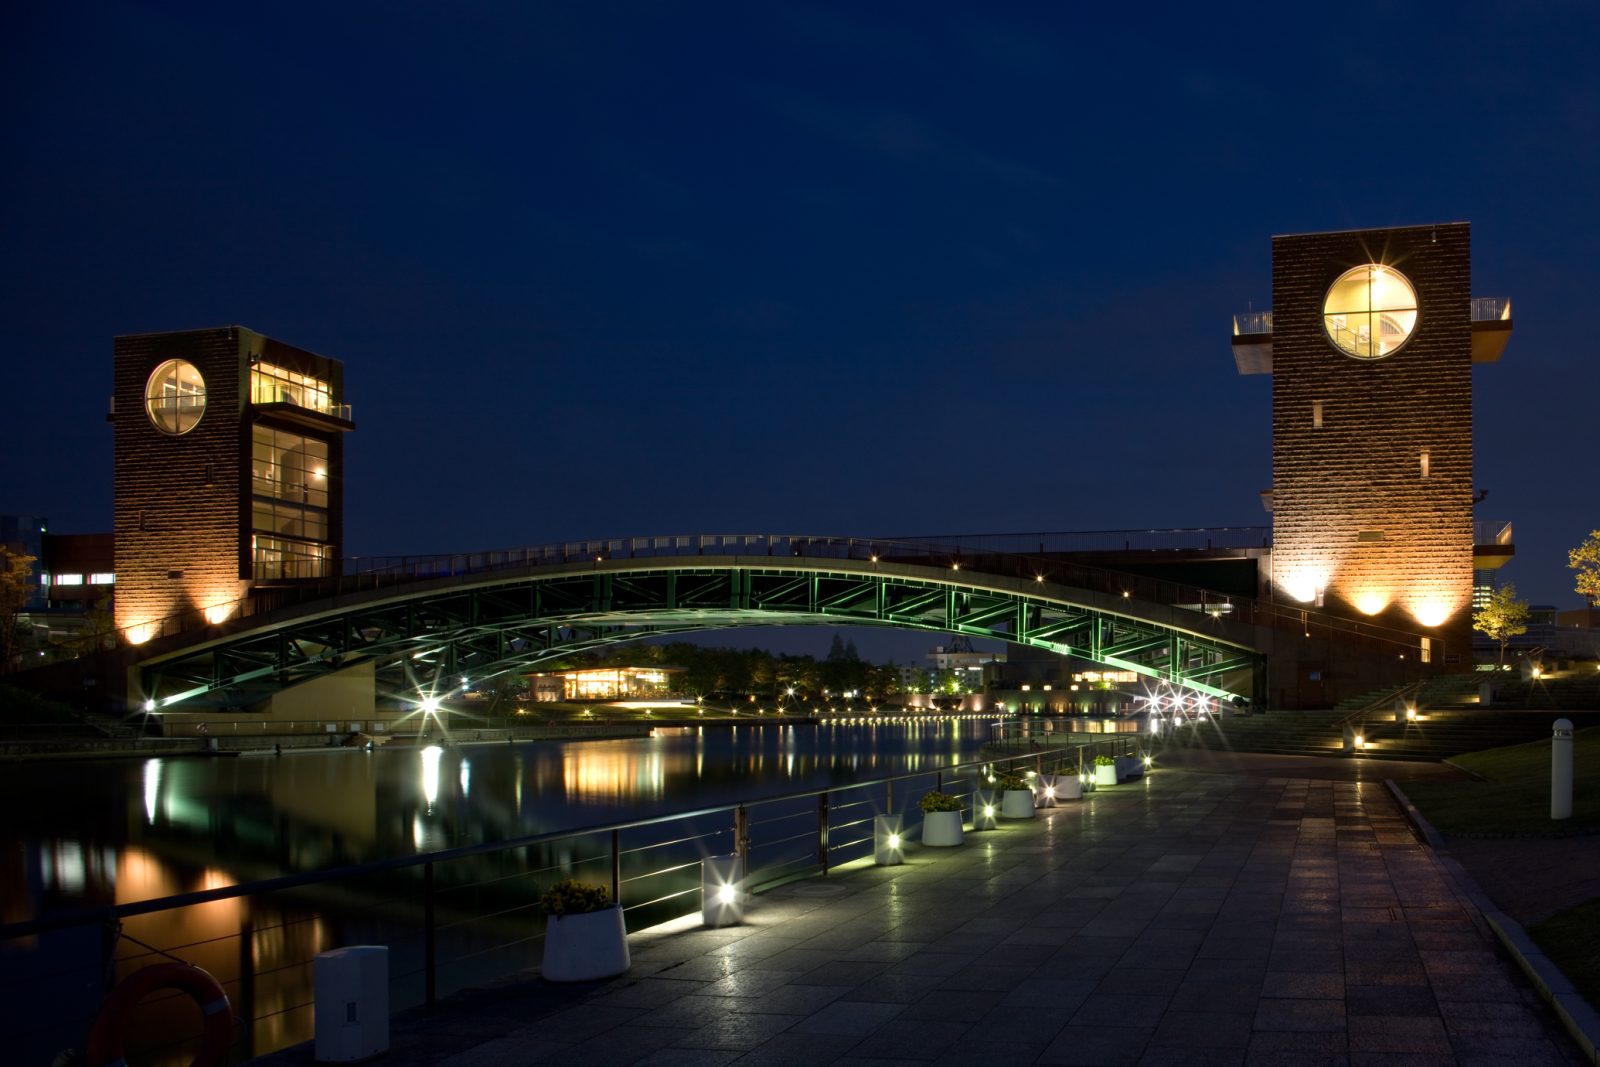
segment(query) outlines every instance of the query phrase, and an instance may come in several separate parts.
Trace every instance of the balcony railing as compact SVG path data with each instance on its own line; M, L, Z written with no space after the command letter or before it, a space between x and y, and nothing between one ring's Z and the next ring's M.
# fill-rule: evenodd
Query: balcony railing
M1471 318L1472 322L1512 321L1511 299L1507 297L1476 297L1471 299ZM1233 332L1235 336L1273 334L1273 314L1270 309L1263 311L1252 311L1233 315Z
M1511 321L1512 314L1510 297L1476 297L1471 299L1471 318L1472 322Z
M1513 526L1511 521L1474 521L1473 528L1473 544L1478 546L1495 545L1513 545Z
M1271 309L1258 312L1254 311L1233 315L1234 336L1248 335L1269 334L1273 333L1273 318Z
M336 418L346 422L352 421L352 407L349 403L335 404L328 402L320 395L314 394L308 398L302 390L289 387L264 390L258 386L252 399L256 405L277 404L284 404Z

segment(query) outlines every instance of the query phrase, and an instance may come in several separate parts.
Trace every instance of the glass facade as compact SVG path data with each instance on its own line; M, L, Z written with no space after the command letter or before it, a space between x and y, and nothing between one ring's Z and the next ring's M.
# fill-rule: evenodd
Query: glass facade
M252 538L252 551L254 563L254 576L256 580L277 580L325 577L330 574L331 554L329 546L253 533Z
M329 383L314 377L271 364L259 362L252 365L250 378L252 404L285 403L323 413L331 412L333 407Z
M258 424L252 431L252 529L254 576L257 580L320 577L329 573L329 467L328 442Z

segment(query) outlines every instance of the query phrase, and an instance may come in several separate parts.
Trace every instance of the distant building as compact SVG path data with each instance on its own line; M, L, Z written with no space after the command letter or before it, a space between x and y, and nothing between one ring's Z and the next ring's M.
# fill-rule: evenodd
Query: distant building
M609 667L590 669L536 673L530 676L530 692L534 702L642 700L663 697L670 691L672 674L679 673L675 668L649 667Z

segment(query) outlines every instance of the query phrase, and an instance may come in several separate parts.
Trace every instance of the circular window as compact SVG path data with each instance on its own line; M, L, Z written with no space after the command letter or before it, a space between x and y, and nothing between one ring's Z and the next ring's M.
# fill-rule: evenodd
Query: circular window
M1367 264L1345 272L1333 284L1325 295L1324 326L1330 340L1345 353L1359 359L1380 359L1398 350L1414 332L1418 315L1416 294L1410 282L1395 269L1378 264Z
M149 377L145 392L145 405L149 419L158 430L171 435L181 435L193 429L203 416L206 402L205 382L200 372L193 364L181 359L173 359L161 363Z

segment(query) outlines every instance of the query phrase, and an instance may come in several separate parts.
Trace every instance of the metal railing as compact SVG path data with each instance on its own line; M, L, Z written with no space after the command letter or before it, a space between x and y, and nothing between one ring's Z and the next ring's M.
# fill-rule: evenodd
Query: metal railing
M1512 313L1510 297L1473 297L1471 301L1471 320L1475 322L1490 321L1511 321Z
M899 536L891 540L902 543L951 546L967 552L1000 552L1018 555L1130 551L1149 552L1190 550L1195 551L1231 548L1266 548L1271 546L1271 529L1268 525L1231 527L1121 529L1104 530L1000 534L956 534Z
M328 400L326 393L289 386L258 386L253 389L252 403L258 405L283 404L346 421L352 421L352 405L348 403L333 403Z
M543 888L566 876L608 885L634 931L699 910L700 860L712 855L738 854L748 890L759 890L802 876L821 874L872 854L874 815L901 814L907 834L920 824L919 796L930 789L954 793L972 810L998 769L1076 772L1078 752L998 757L821 790L800 792L654 817L485 843L61 914L0 926L0 953L35 952L33 972L9 992L12 1004L28 1003L29 990L54 990L7 1034L8 1048L50 1050L79 1042L92 1021L100 992L150 962L176 957L203 967L223 985L242 1024L234 1054L256 1055L311 1037L312 973L316 953L349 944L385 944L390 948L390 1010L431 1003L441 996L538 965L544 927L537 899ZM163 1042L180 1041L197 1020L168 1017L154 999L136 1010L130 1029L153 1029ZM219 925L219 915L234 915L236 928ZM130 1042L130 1057L150 1052ZM11 961L10 974L27 971Z
M1478 521L1473 523L1473 544L1482 546L1489 545L1511 545L1513 541L1513 524L1509 521Z
M1262 311L1254 311L1233 315L1233 332L1235 336L1269 334L1273 333L1273 312L1269 309Z

